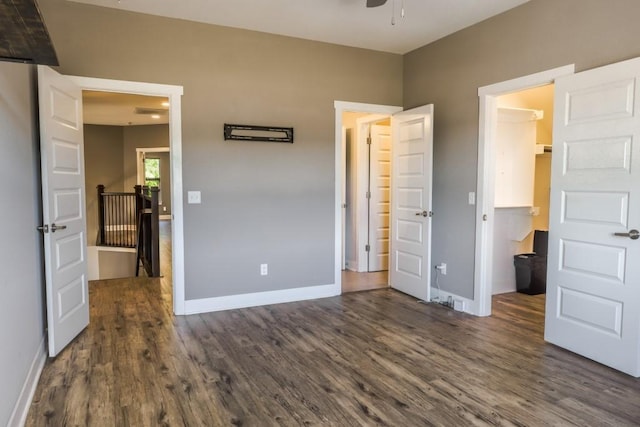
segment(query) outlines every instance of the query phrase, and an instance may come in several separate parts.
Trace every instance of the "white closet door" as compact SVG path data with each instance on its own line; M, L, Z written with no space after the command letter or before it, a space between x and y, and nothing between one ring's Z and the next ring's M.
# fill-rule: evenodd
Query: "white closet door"
M390 126L372 125L371 130L369 189L370 193L369 206L369 242L370 248L368 258L368 271L371 272L388 270L389 260L389 233L390 193L391 153L391 131Z

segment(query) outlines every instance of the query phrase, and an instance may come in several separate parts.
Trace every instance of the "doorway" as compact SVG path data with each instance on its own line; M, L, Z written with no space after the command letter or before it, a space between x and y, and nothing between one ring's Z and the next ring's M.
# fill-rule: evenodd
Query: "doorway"
M345 197L343 223L343 256L342 293L388 287L389 239L389 213L391 145L390 115L348 111L343 114L343 189Z
M546 260L548 235L553 121L553 84L532 88L498 96L498 112L495 145L495 171L493 255L492 295L519 291L531 295L543 294L546 281Z
M170 135L168 111L169 102L167 97L142 95L126 93L83 90L82 94L86 199L88 280L102 280L133 277L137 276L141 269L136 248L138 244L136 204L138 190L136 185L158 188L160 219L170 220L171 206L170 155L169 149ZM147 178L142 173L139 161L147 153ZM170 258L164 257L170 264L161 266L162 270L171 271ZM170 239L170 233L164 233L163 238ZM168 245L159 245L164 249Z
M342 283L345 237L346 211L348 207L345 172L346 151L343 136L347 134L344 124L343 113L352 112L363 114L380 114L391 118L391 156L387 164L391 171L388 177L388 185L380 185L379 188L390 188L390 194L386 203L391 206L388 210L389 224L388 237L381 233L381 239L386 238L390 241L388 279L388 286L424 301L430 301L432 197L433 104L426 105L403 111L400 107L366 104L361 104L336 101L334 105L336 113L335 166L336 173L335 236L335 279L338 293L343 291ZM382 211L376 208L373 213Z
M345 248L346 268L352 271L361 272L387 271L388 267L389 191L390 140L390 117L384 115L360 113L344 113L344 123L346 130L346 159L344 172L346 188L346 241Z
M538 114L535 108L526 108L526 99L547 94L547 100L535 105L543 105L542 109L549 109L549 104L548 93L553 93L553 84L556 78L574 73L574 66L570 65L480 88L478 92L480 101L478 176L476 223L476 237L474 291L474 299L469 308L472 314L483 316L491 316L491 302L497 277L507 278L505 274L509 274L509 283L501 285L510 289L515 286L515 275L512 266L512 251L529 250L533 237L531 231L538 227L548 227L548 213L544 213L542 209L536 209L536 204L544 204L539 200L545 198L544 182L540 187L537 201L534 203L535 191L530 192L531 202L523 203L519 200L516 206L500 205L495 204L511 189L498 188L497 166L501 165L498 159L497 135L499 116L501 107L519 110L529 110L534 117ZM543 176L544 158L537 162L535 151L537 145L542 157L546 146L551 146L548 136L533 141L541 143L533 146L533 156L532 167L534 171L536 163L540 163L540 175ZM507 238L499 242L495 240L496 233L511 233L506 244ZM551 135L550 130L541 129L540 135ZM501 262L495 259L496 250L502 255ZM528 177L534 182L535 172ZM536 119L535 132L539 126ZM514 194L522 194L516 189ZM550 153L546 156L550 161Z
M170 167L171 181L170 185L171 215L171 277L174 314L181 315L185 313L184 254L183 225L182 156L181 119L181 98L183 91L182 86L165 85L152 83L112 80L88 77L68 76L70 80L84 91L91 91L126 94L153 97L161 97L166 98L167 106L166 106L169 129ZM132 163L134 170L133 182L135 183L136 158L132 158Z

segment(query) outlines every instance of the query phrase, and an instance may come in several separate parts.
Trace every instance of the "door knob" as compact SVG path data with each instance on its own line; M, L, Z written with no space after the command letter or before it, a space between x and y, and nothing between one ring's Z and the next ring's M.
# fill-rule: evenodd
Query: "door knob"
M53 233L57 230L63 230L67 228L67 226L65 225L57 226L54 222L52 225L51 223L51 228L50 228L52 233Z
M633 229L626 233L614 233L615 236L624 237L628 237L633 240L636 240L640 238L640 231L636 230L637 229Z
M44 233L48 233L49 231L49 227L46 223L45 225L36 227L38 230L43 232Z
M421 212L419 212L415 214L417 216L430 217L434 214L433 213L429 211L424 210Z

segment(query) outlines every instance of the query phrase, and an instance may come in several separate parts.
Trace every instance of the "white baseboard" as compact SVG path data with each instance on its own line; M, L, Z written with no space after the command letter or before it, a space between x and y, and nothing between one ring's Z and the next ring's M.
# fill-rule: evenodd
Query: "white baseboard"
M340 286L333 284L325 285L263 292L226 296L185 301L185 314L194 314L219 311L242 308L299 301L337 296L341 294Z
M39 379L47 358L47 354L45 346L45 338L43 337L35 355L20 394L8 423L8 427L21 427L25 424L32 400L36 390Z
M346 260L345 264L345 268L348 270L356 272L358 271L358 266L356 261L354 260Z
M439 301L447 301L450 296L454 301L457 300L462 301L463 307L462 311L469 314L478 316L474 311L475 305L474 301L470 299L458 296L458 295L442 290L438 291L438 288L431 287L431 297L432 299L437 296L439 296Z

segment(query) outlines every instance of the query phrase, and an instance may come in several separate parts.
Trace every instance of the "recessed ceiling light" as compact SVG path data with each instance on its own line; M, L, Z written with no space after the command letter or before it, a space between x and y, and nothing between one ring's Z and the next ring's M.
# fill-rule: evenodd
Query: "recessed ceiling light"
M150 116L152 117L150 118L155 119L160 119L160 115L156 114L154 114Z
M168 101L163 101L161 105L164 107L169 107L169 105L170 105Z

